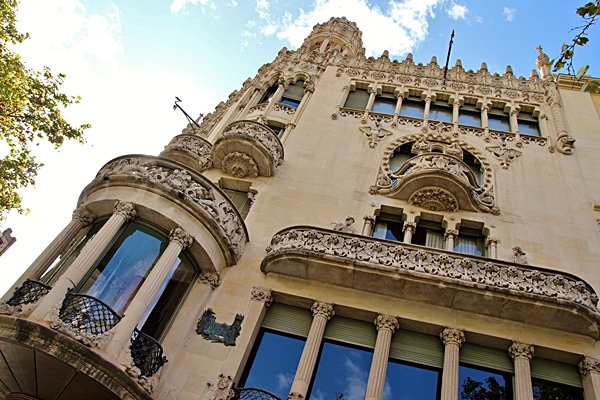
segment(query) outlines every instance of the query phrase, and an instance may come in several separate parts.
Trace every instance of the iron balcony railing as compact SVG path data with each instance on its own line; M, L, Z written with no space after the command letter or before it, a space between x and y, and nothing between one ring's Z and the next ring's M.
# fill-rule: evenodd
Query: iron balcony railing
M232 388L234 394L231 400L281 400L279 397L267 391L261 389L255 388L236 388Z
M163 350L158 341L137 329L132 332L130 349L132 358L136 367L140 370L142 375L146 377L150 377L155 373L167 362L167 358L163 354Z
M37 301L47 294L52 287L41 282L33 280L26 280L20 287L16 288L11 298L6 303L11 306L16 306L33 303Z
M107 305L101 301L89 295L68 292L59 311L59 317L62 322L66 324L69 328L82 334L97 335L103 334L113 328L122 319L119 315Z

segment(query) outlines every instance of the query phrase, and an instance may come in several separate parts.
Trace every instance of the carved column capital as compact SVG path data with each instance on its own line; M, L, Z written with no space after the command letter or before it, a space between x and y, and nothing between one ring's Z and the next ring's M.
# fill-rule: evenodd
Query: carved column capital
M93 222L96 217L97 216L83 206L81 206L74 210L72 216L73 219L78 221L85 227L89 225Z
M391 331L393 333L398 329L400 325L397 317L387 315L383 315L379 314L376 318L374 322L376 327L378 331L383 329Z
M137 213L134 203L128 202L124 202L119 200L115 203L114 208L114 213L120 215L124 218L126 222L130 221L137 217Z
M181 228L177 227L170 231L169 236L169 240L178 243L182 246L182 250L188 248L193 243L193 239L191 235L190 235Z
M465 341L464 331L458 329L450 328L445 328L440 334L439 336L444 346L451 344L455 344L460 348Z
M335 310L334 312L333 304L323 302L315 301L311 309L313 317L320 316L326 318L328 321L334 314L335 316Z
M583 379L592 373L600 374L600 360L590 357L586 356L578 365L579 372L582 378Z
M444 235L444 239L449 239L447 238L452 237L453 239L457 237L459 232L455 229L446 229Z
M495 246L499 243L499 239L495 237L488 237L486 240L485 244L488 248L491 245Z
M517 342L513 342L508 349L509 354L512 359L523 358L527 358L525 359L531 360L534 354L534 347L533 345Z
M365 215L363 218L364 221L369 224L374 224L376 219L376 216L374 215Z
M211 286L213 290L220 285L220 279L219 275L215 273L204 272L202 273L201 273L198 279L203 284L207 284Z
M288 395L288 400L303 400L304 398L304 396L302 394L294 392L293 392Z
M402 231L404 232L409 231L412 233L414 233L416 229L416 225L418 225L414 222L405 222L403 225Z
M269 308L272 303L273 299L272 298L272 290L267 288L255 287L252 288L251 296L251 300L264 303L266 308Z

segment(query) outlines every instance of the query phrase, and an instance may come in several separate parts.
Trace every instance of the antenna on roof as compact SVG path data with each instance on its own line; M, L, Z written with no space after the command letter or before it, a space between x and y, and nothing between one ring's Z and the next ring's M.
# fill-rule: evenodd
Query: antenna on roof
M200 125L196 121L204 117L204 114L200 114L197 120L194 120L178 103L182 101L176 96L175 98L176 100L173 106L174 111L178 108L180 109L186 118L192 126L192 132L195 133L196 131L196 127L200 128Z
M445 85L448 68L449 61L450 57L451 50L453 43L454 33L454 29L451 34L447 56L447 57L444 69L443 85Z

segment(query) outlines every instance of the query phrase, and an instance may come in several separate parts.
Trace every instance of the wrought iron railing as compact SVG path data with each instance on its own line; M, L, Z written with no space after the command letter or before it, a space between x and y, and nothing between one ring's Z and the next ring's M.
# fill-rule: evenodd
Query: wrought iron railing
M82 294L72 293L67 293L59 311L59 316L60 320L72 329L82 334L100 335L110 330L120 321L121 317L107 305L94 297Z
M160 344L153 338L136 329L132 332L130 349L131 355L135 365L141 372L142 376L150 377L160 369L167 361L166 357L163 354L163 350Z
M26 280L20 287L16 288L11 298L6 303L11 306L16 306L33 303L37 301L44 296L51 290L51 286L45 284L38 281L30 280Z
M236 388L232 388L234 395L232 398L234 400L281 400L279 397L267 391L261 389L253 388Z

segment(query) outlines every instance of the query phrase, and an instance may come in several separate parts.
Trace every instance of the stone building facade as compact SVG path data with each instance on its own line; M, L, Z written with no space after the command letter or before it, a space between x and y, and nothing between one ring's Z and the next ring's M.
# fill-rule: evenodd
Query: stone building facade
M390 60L388 54L366 59L358 26L344 18L334 18L315 27L298 50L283 50L208 115L173 138L158 156L126 155L109 161L83 190L72 220L3 297L0 309L0 397L10 399L338 399L394 399L409 391L418 399L453 399L495 395L517 400L549 398L600 399L600 313L597 307L600 276L595 269L600 254L599 97L568 86L568 77L553 76L542 48L537 49L536 68L528 78L514 76L509 66L502 75L488 71L484 62L478 71L465 70L459 61L446 71L436 61Z

